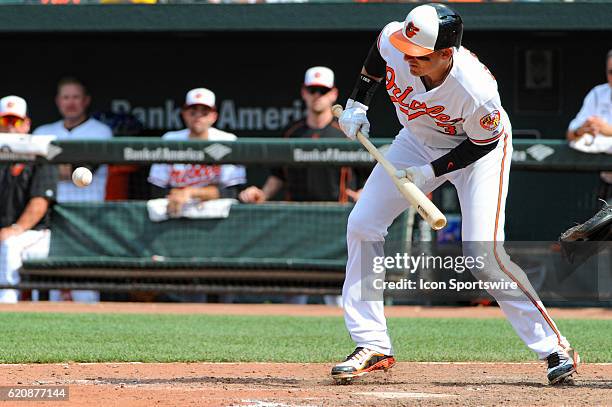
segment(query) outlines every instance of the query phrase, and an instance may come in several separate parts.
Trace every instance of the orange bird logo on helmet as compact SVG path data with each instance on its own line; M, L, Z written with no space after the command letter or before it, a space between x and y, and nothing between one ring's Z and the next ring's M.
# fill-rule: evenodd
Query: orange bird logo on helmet
M411 38L415 36L420 30L419 28L414 25L412 21L408 23L406 27L405 33L408 38Z

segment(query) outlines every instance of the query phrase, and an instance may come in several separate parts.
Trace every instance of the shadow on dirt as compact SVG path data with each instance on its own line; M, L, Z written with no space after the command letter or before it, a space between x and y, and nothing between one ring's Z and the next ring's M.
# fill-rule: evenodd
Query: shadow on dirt
M105 384L118 385L122 384L129 385L147 385L170 384L228 384L251 385L294 387L300 387L301 380L272 377L222 377L198 376L196 377L155 378L140 379L128 378L105 378L101 377L93 378L88 378L87 380L93 381L97 384Z

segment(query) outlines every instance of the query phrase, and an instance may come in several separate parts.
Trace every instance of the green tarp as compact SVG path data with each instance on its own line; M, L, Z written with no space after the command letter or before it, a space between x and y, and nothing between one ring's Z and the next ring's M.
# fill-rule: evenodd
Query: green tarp
M225 219L174 219L161 222L149 221L145 201L128 202L70 203L59 204L54 207L52 221L52 233L50 258L36 263L49 267L60 264L69 267L212 267L259 267L322 268L343 269L346 259L346 224L352 205L295 203L287 203L252 205L237 204L232 206L229 217ZM387 240L396 242L405 240L407 215L403 215L391 226Z

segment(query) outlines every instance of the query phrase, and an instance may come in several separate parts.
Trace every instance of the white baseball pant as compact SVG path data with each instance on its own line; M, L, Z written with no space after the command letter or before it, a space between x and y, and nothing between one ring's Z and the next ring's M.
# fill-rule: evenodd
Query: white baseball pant
M490 242L491 255L489 259L494 259L495 270L489 270L492 275L512 273L507 279L518 281L527 293L517 300L498 300L500 307L520 338L542 359L560 348L570 346L562 335L533 291L521 269L509 260L501 244L493 246L493 242L504 242L505 205L512 152L511 132L501 139L497 148L473 164L435 179L423 188L423 193L429 193L448 180L454 185L457 191L462 212L462 236L464 242ZM357 346L369 348L388 355L393 355L393 348L388 334L382 301L363 301L361 297L362 255L366 258L382 255L382 246L389 226L409 205L396 188L382 166L376 165L349 217L347 228L348 259L343 290L343 304L346 326ZM395 139L386 155L387 159L398 168L424 165L447 153L449 149L442 149L426 146L404 127ZM379 242L374 244L364 244L364 242ZM371 266L365 273L372 273ZM370 249L370 254L361 252Z
M0 242L0 283L8 285L16 285L21 281L18 272L22 265L23 260L48 257L50 245L50 230L29 230ZM19 292L15 289L0 289L0 303L16 303L19 298Z

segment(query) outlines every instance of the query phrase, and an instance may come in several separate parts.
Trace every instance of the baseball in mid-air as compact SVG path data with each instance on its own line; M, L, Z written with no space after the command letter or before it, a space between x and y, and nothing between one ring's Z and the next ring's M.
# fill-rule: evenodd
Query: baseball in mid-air
M79 187L83 187L87 186L91 183L93 178L92 173L88 168L82 167L78 167L73 171L72 176L72 180L75 185Z

